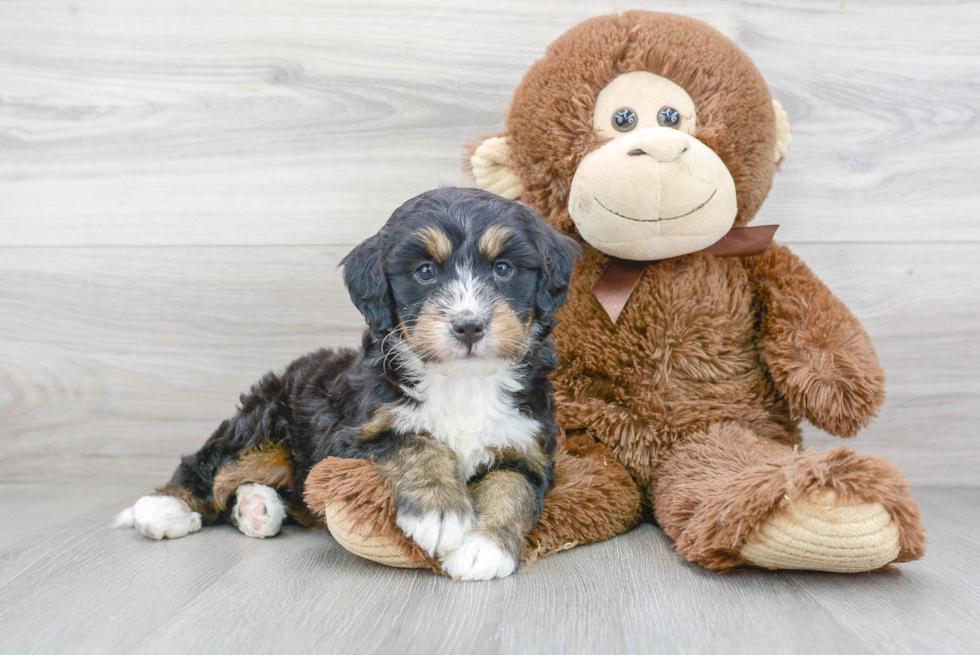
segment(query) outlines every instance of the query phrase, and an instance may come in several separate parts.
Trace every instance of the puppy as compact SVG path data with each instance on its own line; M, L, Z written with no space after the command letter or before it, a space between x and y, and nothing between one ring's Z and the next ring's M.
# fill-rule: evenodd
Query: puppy
M500 578L514 572L524 539L537 521L553 476L551 459L557 428L553 415L549 377L556 363L553 343L549 339L554 313L564 302L579 246L550 228L528 207L476 189L442 188L419 195L398 208L380 232L355 248L343 261L345 282L352 300L369 324L360 349L318 350L290 364L282 374L267 374L243 396L238 414L223 422L197 453L184 457L169 483L121 514L118 521L156 539L181 537L212 523L229 522L251 537L275 536L286 518L307 522L301 497L310 468L326 457L370 459L395 491L397 525L453 577L464 579Z

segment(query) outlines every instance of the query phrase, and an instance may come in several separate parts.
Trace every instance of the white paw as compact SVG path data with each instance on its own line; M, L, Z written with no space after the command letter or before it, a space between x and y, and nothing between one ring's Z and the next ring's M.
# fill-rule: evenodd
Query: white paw
M451 553L442 560L443 571L455 579L464 580L487 580L509 576L515 571L517 564L516 559L487 538L477 535L468 535L458 549Z
M411 515L399 512L396 517L396 523L406 536L412 539L430 556L441 557L459 547L467 533L471 530L475 522L474 515L461 516L455 513L430 512L421 516Z
M202 523L200 514L192 511L181 501L172 496L158 495L141 497L133 507L121 512L116 519L116 526L132 526L148 537L159 540L164 538L175 539L200 530Z
M239 530L247 536L261 538L275 536L279 532L286 513L285 506L275 489L264 485L251 483L242 485L236 490L236 502L232 512L233 518Z

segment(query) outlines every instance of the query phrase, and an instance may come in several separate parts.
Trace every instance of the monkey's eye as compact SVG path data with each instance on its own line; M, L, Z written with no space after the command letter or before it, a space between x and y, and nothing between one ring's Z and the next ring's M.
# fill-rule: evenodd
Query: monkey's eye
M612 125L614 129L620 132L628 132L635 128L638 122L638 116L633 110L627 107L624 107L617 110L612 117Z
M660 109L657 117L659 125L664 127L675 128L679 125L680 119L680 113L674 108L669 106L665 106Z
M415 274L418 279L423 282L427 282L433 280L436 276L435 269L431 263L424 263L416 269Z
M509 263L505 262L497 262L494 267L494 274L496 278L503 279L509 278L513 271L513 267Z

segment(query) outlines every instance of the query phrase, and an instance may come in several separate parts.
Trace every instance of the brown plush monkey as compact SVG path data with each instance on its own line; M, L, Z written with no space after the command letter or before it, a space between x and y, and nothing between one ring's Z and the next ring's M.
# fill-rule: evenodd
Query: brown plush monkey
M647 507L683 556L714 571L746 566L856 572L922 557L925 541L917 507L899 471L887 461L857 454L846 446L830 452L800 451L800 417L837 436L852 437L869 422L884 399L884 374L862 325L792 252L745 228L761 206L789 141L789 122L754 65L735 44L704 23L675 15L633 11L588 20L562 35L526 74L506 115L507 132L485 141L473 152L472 165L479 186L532 205L559 229L582 240L585 251L555 333L562 363L555 379L559 423L566 433L556 459L556 485L547 497L540 524L529 536L524 559L613 536L634 527ZM307 502L349 550L396 566L434 566L395 526L392 498L368 462L326 461L314 468L307 484Z

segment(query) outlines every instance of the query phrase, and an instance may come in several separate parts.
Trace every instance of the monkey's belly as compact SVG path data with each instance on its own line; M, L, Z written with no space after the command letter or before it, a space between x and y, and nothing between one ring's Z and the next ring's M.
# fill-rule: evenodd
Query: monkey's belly
M753 299L745 272L737 261L692 254L648 268L615 326L598 304L588 283L602 270L579 271L555 335L561 363L555 378L558 423L567 430L583 430L608 445L641 482L648 482L667 448L679 438L718 422L736 422L764 436L793 444L800 436L786 402L773 385L759 356ZM602 265L588 259L582 264Z

